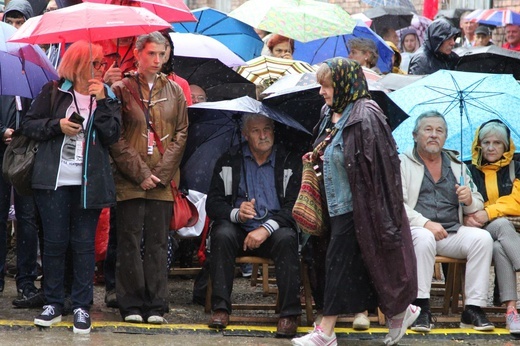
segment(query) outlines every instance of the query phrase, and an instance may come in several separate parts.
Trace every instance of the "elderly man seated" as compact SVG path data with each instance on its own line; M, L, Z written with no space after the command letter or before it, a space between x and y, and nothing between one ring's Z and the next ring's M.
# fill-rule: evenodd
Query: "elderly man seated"
M279 292L280 314L276 336L290 338L296 334L297 318L301 313L301 308L299 295L300 281L299 272L298 236L292 214L292 209L298 194L301 181L301 159L298 155L285 151L281 145L274 145L274 125L272 120L261 115L248 114L243 117L242 133L246 140L241 146L222 155L215 165L206 205L207 215L214 221L210 236L210 272L212 287L211 305L213 312L209 324L210 328L225 328L228 324L231 311L231 295L235 270L235 260L236 256L251 255L270 258L274 261Z

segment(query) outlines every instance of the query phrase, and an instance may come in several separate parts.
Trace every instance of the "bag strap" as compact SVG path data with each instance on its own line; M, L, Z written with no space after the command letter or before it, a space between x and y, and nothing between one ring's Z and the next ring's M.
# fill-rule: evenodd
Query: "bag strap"
M314 161L319 157L323 155L324 152L326 147L332 142L332 140L338 131L338 127L333 127L332 129L328 129L325 131L328 131L328 135L315 147L312 153L311 159Z

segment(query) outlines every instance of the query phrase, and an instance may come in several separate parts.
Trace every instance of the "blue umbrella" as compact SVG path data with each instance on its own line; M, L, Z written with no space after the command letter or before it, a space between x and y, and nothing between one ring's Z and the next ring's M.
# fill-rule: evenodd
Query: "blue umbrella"
M322 62L327 59L339 56L347 57L350 52L347 45L348 41L352 38L364 38L369 39L375 42L378 50L379 56L377 66L383 73L390 72L392 68L392 57L394 53L390 47L385 43L383 39L372 30L362 21L358 20L352 34L338 35L304 43L295 41L295 51L293 55L295 60L299 60L307 62L311 64L317 64Z
M361 0L365 3L372 6L373 7L388 6L399 7L403 7L411 10L412 11L416 12L416 10L411 0Z
M14 27L0 21L0 95L6 95L26 97L31 99L38 95L43 85L51 80L58 79L58 75L46 57L44 52L37 46L15 43L11 43L5 42L17 31Z
M181 166L181 186L194 190L207 193L209 187L214 165L217 159L225 152L239 143L241 134L241 117L247 113L261 114L276 121L276 135L277 141L283 140L286 146L291 144L302 149L301 141L310 140L310 134L302 125L285 113L275 110L248 96L245 96L231 100L193 104L188 108L189 120L190 122L186 147Z
M392 132L401 152L413 147L412 131L417 117L424 112L434 110L439 112L445 116L448 127L448 137L444 148L460 150L462 160L471 160L471 145L477 128L484 122L494 119L499 119L511 129L511 136L515 142L520 142L520 135L515 124L519 121L517 112L520 107L520 86L511 74L491 74L441 70L389 94L390 98L410 116Z
M222 43L245 61L250 60L261 55L261 51L264 44L258 35L251 26L227 15L227 14L211 8L201 8L196 10L192 11L193 15L197 18L198 22L193 22L177 23L173 24L174 30L181 33L197 33L212 37Z

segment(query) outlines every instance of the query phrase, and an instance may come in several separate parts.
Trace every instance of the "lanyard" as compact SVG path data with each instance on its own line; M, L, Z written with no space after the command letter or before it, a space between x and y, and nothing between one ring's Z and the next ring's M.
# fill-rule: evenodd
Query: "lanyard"
M88 109L89 109L88 118L89 120L92 114L92 110L94 95L90 95L90 100ZM80 113L80 109L77 102L74 89L73 90L72 95L76 110L79 115ZM83 129L83 124L81 124L81 125Z
M146 107L143 107L146 123L148 128L152 128L152 125L150 119L150 108L152 104L152 99L151 101L152 96L152 92L155 85L156 79L157 78L155 78L151 88L150 89L148 100ZM140 99L143 104L145 104L144 99L140 85L139 76L138 72L135 75L137 84L138 92L139 90Z

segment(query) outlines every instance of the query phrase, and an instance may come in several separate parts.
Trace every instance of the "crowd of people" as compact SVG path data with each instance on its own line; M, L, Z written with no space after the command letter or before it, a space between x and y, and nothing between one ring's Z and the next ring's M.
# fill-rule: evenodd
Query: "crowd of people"
M250 255L273 259L280 305L276 337L292 338L293 345L337 345L335 327L339 314L355 314L354 329L370 329L367 314L379 308L389 322L384 344L396 345L408 329L428 333L434 326L429 300L436 254L466 260L464 306L459 325L486 332L495 329L485 314L492 259L495 265L500 302L506 306L505 323L511 334L520 333L516 272L520 271L520 236L507 216L520 216L520 164L512 158L516 150L508 127L498 119L481 124L472 143L472 162L460 162L455 152L443 147L449 132L443 115L434 109L417 117L410 138L415 143L411 151L399 154L384 112L370 97L364 70L377 72L378 48L372 39L355 38L348 41L349 56L327 59L315 72L324 105L303 158L277 141L274 120L257 113L242 114L240 144L222 155L210 169L211 179L205 207L211 224L208 259L212 290L210 328L225 329L229 323L236 256ZM93 43L80 40L67 47L58 64L59 81L48 82L34 100L11 96L0 96L1 155L18 132L39 142L32 179L33 196L20 196L0 174L0 293L5 286L7 217L12 200L16 214L17 296L12 303L15 307L42 309L33 324L48 328L72 311L74 316L73 333L90 333L95 261L95 232L102 208L110 208L109 240L104 265L107 307L118 308L123 322L164 324L169 305L167 252L173 201L170 182L180 183L180 167L188 136L188 106L212 100L201 86L192 84L175 73L174 46L168 31ZM492 30L463 17L459 28L444 19L434 20L426 30L423 44L416 30L409 28L398 32L388 27L382 35L394 52L392 72L425 75L441 69L454 70L459 56L452 50L458 45L467 47L492 45ZM303 237L291 213L302 181L302 165L312 163L320 176L319 188L328 222L325 235ZM319 313L311 333L296 338L300 305L300 259L309 261L314 299ZM264 54L286 59L293 59L294 39L258 30L265 43ZM11 0L3 15L3 21L18 28L34 14L28 0ZM507 24L505 49L520 50L520 26ZM39 252L43 269L42 289L36 287ZM56 3L51 0L46 9L56 10ZM49 56L54 56L56 46L48 46Z

